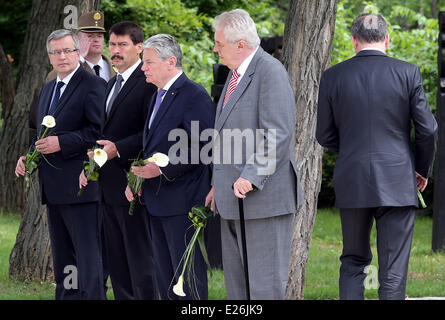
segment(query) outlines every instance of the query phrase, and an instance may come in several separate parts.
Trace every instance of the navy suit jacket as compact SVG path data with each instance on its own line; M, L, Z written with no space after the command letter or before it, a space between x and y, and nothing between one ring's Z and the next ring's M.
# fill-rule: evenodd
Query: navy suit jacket
M182 150L183 156L187 156L189 162L185 163L171 164L161 169L167 178L161 176L144 180L143 193L149 214L155 216L171 216L187 214L194 205L204 205L205 198L210 189L210 166L201 163L193 164L191 160L191 154L199 153L202 147L206 142L191 144L192 134L192 121L198 121L199 125L199 135L204 129L213 128L215 108L212 100L204 88L191 80L183 73L173 84L166 93L149 130L148 125L155 101L155 94L152 100L144 131L143 143L144 147L144 160L157 152L169 155L170 148L178 142L178 138L174 141L169 141L169 133L175 129L182 129L186 136L186 148Z
M320 82L316 136L321 145L339 153L334 172L334 186L336 197L336 206L340 208L359 208L389 206L417 206L417 187L415 171L424 177L431 176L437 137L437 124L429 108L424 92L419 67L387 56L380 51L372 50L360 51L356 56L325 71ZM411 127L413 123L415 131L415 155L411 151Z
M42 157L38 166L40 187L43 204L49 203L54 205L92 202L98 200L98 187L96 182L90 182L81 197L76 196L79 190L79 174L83 168L83 162L87 160L87 150L94 145L99 136L100 128L101 107L104 99L106 85L106 81L86 71L80 66L73 76L65 89L53 114L57 125L48 134L58 136L61 150L55 153L45 155L46 160ZM41 125L42 119L48 112L56 80L52 80L43 87L39 99L37 121L37 131L39 137L46 127Z
M108 117L105 112L107 98L116 80L116 76L109 81L102 109L101 139L109 140L115 143L120 156L106 162L100 171L99 180L102 201L109 205L130 205L124 194L127 183L127 172L132 161L142 156L142 136L150 102L152 97L156 91L156 87L152 84L147 83L145 76L141 69L142 62L133 72L124 84L112 105Z

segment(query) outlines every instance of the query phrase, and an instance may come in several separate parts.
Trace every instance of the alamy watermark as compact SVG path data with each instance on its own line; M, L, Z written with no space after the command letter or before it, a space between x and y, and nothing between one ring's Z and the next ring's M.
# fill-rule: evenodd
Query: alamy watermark
M169 150L168 155L171 164L209 164L248 165L256 165L258 175L270 175L274 173L276 169L277 159L277 129L223 129L219 131L210 128L199 131L199 121L191 121L190 135L185 129L178 128L170 131L168 137L168 141L174 141Z
M370 289L374 289L374 290L378 288L378 271L377 267L372 265L369 265L365 267L364 272L367 275L364 281L364 285L365 289L369 290Z
M74 289L78 289L78 270L76 266L72 265L68 265L64 267L63 273L68 275L64 278L63 285L66 290Z
M64 11L63 12L68 15L64 18L63 24L64 29L77 29L78 25L78 10L76 6L72 5L68 5L64 7Z

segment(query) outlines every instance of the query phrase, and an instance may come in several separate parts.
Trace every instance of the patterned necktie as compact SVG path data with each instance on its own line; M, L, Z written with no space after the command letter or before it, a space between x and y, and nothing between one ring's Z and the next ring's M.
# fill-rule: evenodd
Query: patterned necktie
M48 111L48 114L53 114L58 103L60 98L60 94L61 88L66 84L62 81L59 81L56 85L56 90L52 101L50 105L50 107Z
M237 85L237 81L240 75L239 74L235 69L232 74L232 76L229 82L229 83L225 96L223 104L223 108L235 89Z
M123 78L121 75L117 75L116 81L113 94L108 103L106 109L106 113L109 114L109 113L114 101L116 98L121 88L121 83L122 85Z
M97 76L100 76L100 71L99 73L100 69L100 66L98 65L94 65L93 68Z
M159 109L160 105L162 102L162 98L165 94L166 92L167 91L163 89L159 89L157 95L154 107L152 114L150 118L149 125L149 129Z

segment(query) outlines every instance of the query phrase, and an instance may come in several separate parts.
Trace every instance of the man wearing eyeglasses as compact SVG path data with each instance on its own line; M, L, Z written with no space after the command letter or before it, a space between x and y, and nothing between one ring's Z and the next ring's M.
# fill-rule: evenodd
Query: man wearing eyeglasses
M104 35L106 31L104 27L104 14L98 11L83 14L79 17L78 21L77 36L79 40L80 64L85 70L102 78L107 82L117 74L109 58L103 55L104 45L105 40ZM56 78L56 74L54 70L47 75L46 82L50 81Z
M47 137L36 141L34 146L43 156L38 166L42 203L47 205L48 222L51 241L56 287L56 299L104 299L102 261L100 243L100 229L101 225L98 202L98 186L93 181L79 198L78 175L82 169L88 149L94 145L99 136L101 117L101 105L105 97L106 81L88 72L80 66L79 41L74 33L68 30L61 29L50 33L46 43L49 60L57 75L56 79L49 82L43 87L39 97L37 116L37 137L42 131L41 123L44 116L51 115L55 118L55 126ZM26 173L22 155L16 166L16 176L22 176Z

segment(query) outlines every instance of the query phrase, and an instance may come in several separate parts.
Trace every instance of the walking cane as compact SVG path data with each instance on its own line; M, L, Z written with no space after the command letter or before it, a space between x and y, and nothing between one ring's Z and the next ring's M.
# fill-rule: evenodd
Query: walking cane
M247 300L251 300L250 297L250 286L249 282L248 263L247 250L246 239L245 224L244 211L243 200L242 198L238 198L239 216L240 220L241 238L242 246L242 250L244 265L245 282L246 290L246 294ZM232 189L234 189L233 186L232 184ZM256 188L255 186L254 191Z
M246 239L245 224L244 211L243 200L242 198L238 198L239 214L240 221L241 237L242 247L244 266L245 282L246 290L246 294L247 300L250 300L250 287L249 280L248 265L247 248Z

